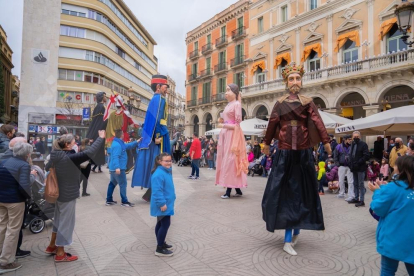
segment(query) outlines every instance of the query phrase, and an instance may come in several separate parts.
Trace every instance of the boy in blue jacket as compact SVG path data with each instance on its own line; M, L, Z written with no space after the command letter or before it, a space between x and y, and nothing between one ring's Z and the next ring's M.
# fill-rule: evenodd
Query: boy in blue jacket
M136 148L140 140L125 144L123 140L123 131L119 129L115 131L115 137L112 143L110 150L111 156L109 161L110 181L108 186L106 204L108 206L117 204L117 202L113 200L113 193L115 188L118 183L119 185L121 198L122 202L121 206L128 207L132 207L135 205L128 201L126 193L127 193L127 184L126 171L128 159L127 150Z

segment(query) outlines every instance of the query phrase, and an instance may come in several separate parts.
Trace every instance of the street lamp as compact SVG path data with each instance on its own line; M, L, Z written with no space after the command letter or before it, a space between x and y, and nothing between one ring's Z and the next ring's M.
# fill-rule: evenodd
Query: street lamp
M414 43L414 41L408 41L409 35L407 35L408 30L411 28L412 16L412 15L414 11L414 3L412 2L407 2L407 0L403 0L401 4L396 7L395 13L398 19L398 23L399 29L403 34L401 38L405 44L409 46L410 48Z

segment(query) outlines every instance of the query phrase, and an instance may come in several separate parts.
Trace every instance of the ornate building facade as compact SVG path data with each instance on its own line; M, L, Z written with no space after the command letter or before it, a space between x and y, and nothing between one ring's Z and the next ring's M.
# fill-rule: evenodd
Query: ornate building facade
M414 50L403 43L394 11L400 0L305 0L273 1L257 0L250 6L250 51L248 83L243 89L243 108L248 116L267 119L277 98L285 93L285 85L281 77L281 71L285 65L291 62L304 63L307 72L304 77L304 95L314 98L315 103L323 110L353 119L369 116L382 110L413 104L414 92ZM264 22L264 29L257 27Z
M184 128L184 111L185 97L176 91L176 84L174 80L169 76L167 76L167 80L169 85L170 85L169 92L167 95L168 110L169 112L168 121L167 123L170 135L170 138L176 132L183 132Z
M249 42L248 38L250 31L249 7L251 2L248 0L240 0L193 30L187 33L186 41L187 51L186 69L187 73L186 88L186 94L187 102L185 112L185 133L187 137L195 132L202 134L213 128L220 111L224 108L226 101L224 94L226 90L226 86L231 83L236 83L241 87L248 84L247 75L247 62L249 50Z
M17 120L12 120L16 118L12 113L12 104L13 98L12 94L13 84L13 76L11 71L13 67L12 58L13 51L10 47L7 42L7 35L4 29L0 26L0 61L1 69L0 74L2 74L2 79L0 79L2 83L0 89L3 91L0 91L2 98L0 120L1 123L17 122Z

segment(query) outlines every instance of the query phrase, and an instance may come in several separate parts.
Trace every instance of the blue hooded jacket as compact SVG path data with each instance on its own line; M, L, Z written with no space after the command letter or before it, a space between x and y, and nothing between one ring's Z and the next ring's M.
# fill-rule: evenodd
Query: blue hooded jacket
M172 168L168 169L162 166L158 166L154 173L152 174L151 179L151 191L150 212L151 216L157 217L160 216L170 216L174 215L174 205L176 197L174 185L172 175ZM167 205L167 210L163 212L159 209L165 205Z

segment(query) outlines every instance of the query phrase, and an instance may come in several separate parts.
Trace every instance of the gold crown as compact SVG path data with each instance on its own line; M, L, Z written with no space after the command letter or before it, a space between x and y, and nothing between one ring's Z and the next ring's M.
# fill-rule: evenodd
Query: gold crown
M296 65L296 63L295 62L291 62L290 64L285 66L284 70L282 72L282 76L285 82L287 82L287 79L289 75L293 73L297 73L300 74L301 78L304 75L305 71L303 65Z

